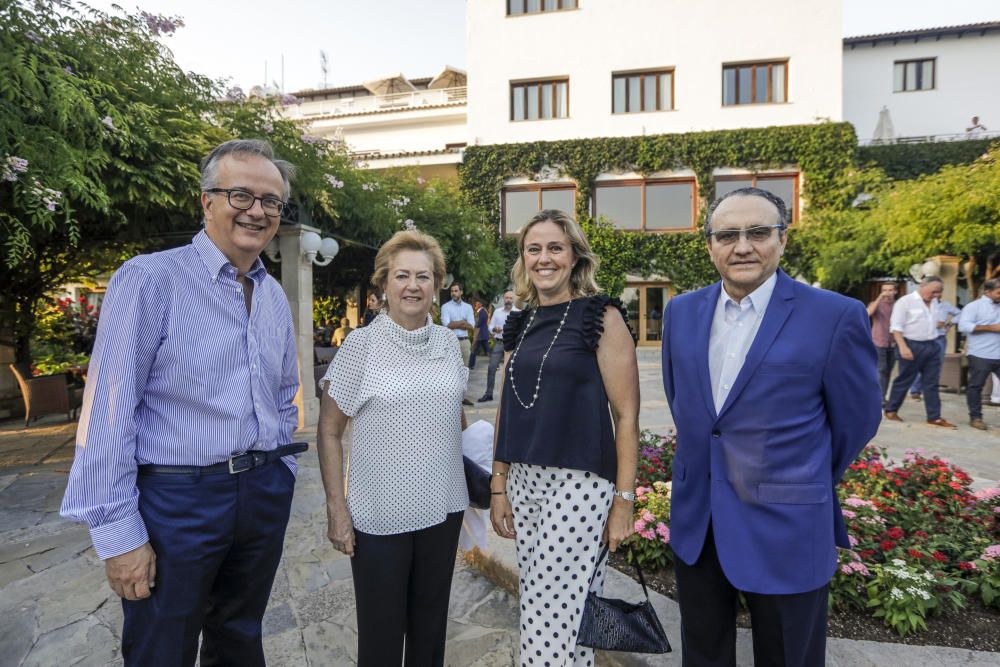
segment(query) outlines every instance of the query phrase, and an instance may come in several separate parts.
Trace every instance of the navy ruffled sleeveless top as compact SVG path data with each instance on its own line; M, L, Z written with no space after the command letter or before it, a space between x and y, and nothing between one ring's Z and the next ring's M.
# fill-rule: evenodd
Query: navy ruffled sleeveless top
M627 315L620 301L603 295L573 299L558 338L545 360L537 401L531 409L524 408L511 387L511 366L505 368L495 458L500 461L577 469L592 472L612 482L616 479L617 459L612 418L596 355L603 328L606 305L614 305L627 325ZM503 335L505 350L511 352L521 343L514 366L514 380L523 403L531 404L542 358L551 343L566 307L564 303L538 307L533 323L525 330L533 309L512 312L507 319ZM612 309L607 316L617 316Z

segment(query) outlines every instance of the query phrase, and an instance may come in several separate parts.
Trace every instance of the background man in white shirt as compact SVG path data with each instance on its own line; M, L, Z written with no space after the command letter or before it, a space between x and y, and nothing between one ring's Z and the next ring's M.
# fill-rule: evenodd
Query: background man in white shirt
M520 310L514 307L514 300L515 296L513 292L508 291L503 294L503 308L496 308L489 322L489 330L493 338L493 345L490 353L485 393L477 402L493 401L493 390L495 382L496 370L503 360L504 353L503 334L503 328L510 313Z
M958 321L959 330L968 337L966 352L969 368L966 398L970 416L970 425L984 431L988 428L982 418L982 392L987 377L992 373L1000 372L1000 279L990 279L984 283L982 296L965 307Z
M917 373L921 374L927 424L955 429L957 427L941 417L941 405L938 386L944 353L937 341L938 336L937 307L944 286L939 277L926 277L916 290L896 300L890 320L890 330L896 341L900 362L900 370L892 386L885 410L886 420L902 421L897 412L904 399L907 391Z
M450 286L450 293L452 300L441 305L441 324L450 329L457 338L464 365L468 368L471 349L470 332L475 328L475 320L472 306L462 300L463 291L460 283L456 282ZM463 398L463 405L472 405L471 401Z

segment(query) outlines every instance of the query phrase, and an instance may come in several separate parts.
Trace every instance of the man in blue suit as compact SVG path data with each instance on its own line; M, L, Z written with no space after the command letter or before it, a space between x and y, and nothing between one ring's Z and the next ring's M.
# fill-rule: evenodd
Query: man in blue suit
M677 450L673 468L671 533L682 622L683 665L735 665L735 618L739 591L744 593L752 618L755 665L824 665L828 584L837 564L837 547L850 547L834 487L847 467L874 435L880 422L881 395L867 313L860 302L798 283L777 268L786 244L787 212L782 200L768 191L745 187L721 197L710 208L706 222L708 251L722 278L721 283L671 299L664 312L662 368L664 385L677 431Z

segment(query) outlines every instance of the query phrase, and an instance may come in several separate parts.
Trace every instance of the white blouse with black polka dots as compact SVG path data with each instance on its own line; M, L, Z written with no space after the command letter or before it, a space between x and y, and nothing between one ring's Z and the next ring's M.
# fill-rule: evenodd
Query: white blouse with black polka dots
M370 325L350 332L320 382L342 411L353 420L347 502L356 529L369 534L384 535L420 530L443 522L447 514L464 510L469 506L462 459L461 404L468 376L454 335L447 328L431 323L412 331L404 329L385 314L380 314Z

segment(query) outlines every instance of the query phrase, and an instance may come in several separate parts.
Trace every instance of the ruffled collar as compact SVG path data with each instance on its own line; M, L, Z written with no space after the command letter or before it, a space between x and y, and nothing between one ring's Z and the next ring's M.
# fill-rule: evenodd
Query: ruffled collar
M444 356L446 352L439 331L438 333L429 314L425 326L412 330L405 329L397 323L386 313L380 313L369 326L375 327L375 330L382 334L392 343L401 349L415 356L435 358Z

